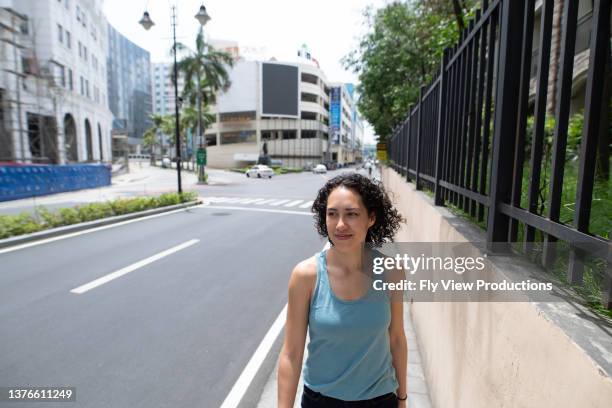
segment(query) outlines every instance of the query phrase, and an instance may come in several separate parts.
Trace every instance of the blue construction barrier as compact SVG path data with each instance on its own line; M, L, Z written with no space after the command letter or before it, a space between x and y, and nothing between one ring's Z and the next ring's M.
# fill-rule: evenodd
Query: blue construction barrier
M111 169L110 165L90 164L73 164L67 165L0 165L0 201L6 201L65 192L111 185Z

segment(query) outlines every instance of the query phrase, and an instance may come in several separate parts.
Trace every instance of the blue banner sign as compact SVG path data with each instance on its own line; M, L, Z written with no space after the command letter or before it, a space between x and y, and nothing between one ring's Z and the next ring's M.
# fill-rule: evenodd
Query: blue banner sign
M340 135L341 113L341 87L332 87L330 90L330 134L332 137L332 144L340 144Z

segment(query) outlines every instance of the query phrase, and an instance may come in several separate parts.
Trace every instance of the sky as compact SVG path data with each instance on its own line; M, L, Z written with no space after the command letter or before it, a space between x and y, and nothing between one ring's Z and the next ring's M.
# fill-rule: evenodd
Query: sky
M183 42L193 48L199 24L194 15L198 12L200 5L204 4L211 19L204 27L205 37L209 38L238 41L239 45L268 59L273 57L280 61L297 61L297 50L305 43L313 58L317 59L329 82L358 82L357 75L343 68L340 59L357 47L359 38L367 31L364 22L363 12L368 5L377 8L384 6L389 0L207 0L203 2L198 0L104 0L104 12L110 24L130 40L150 52L152 62L170 61L170 51L172 43L171 6L176 6L177 16L177 41ZM137 23L146 9L155 24L148 32ZM373 129L366 122L364 143L374 143Z

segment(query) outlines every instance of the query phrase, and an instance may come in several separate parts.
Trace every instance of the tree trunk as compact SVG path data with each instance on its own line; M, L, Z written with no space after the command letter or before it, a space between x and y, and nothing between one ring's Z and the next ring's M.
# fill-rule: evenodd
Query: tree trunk
M458 0L454 0L452 1L453 5L453 13L455 16L457 22L458 32L460 36L462 32L465 28L464 18L463 11L461 5Z

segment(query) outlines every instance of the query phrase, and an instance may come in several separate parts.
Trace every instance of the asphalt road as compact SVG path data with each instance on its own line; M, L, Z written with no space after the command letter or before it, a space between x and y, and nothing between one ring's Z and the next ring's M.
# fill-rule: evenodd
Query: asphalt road
M295 174L264 180L239 179L223 185L201 187L200 196L222 198L203 207L152 218L13 251L0 251L0 386L75 386L77 403L51 403L51 407L219 407L267 331L286 303L286 286L293 265L321 249L325 242L316 235L307 204L327 179L337 172L325 175ZM71 293L73 289L192 240L197 242L81 294ZM7 406L40 407L48 403L20 403ZM224 204L223 199L234 197L234 203ZM266 203L263 198L285 199Z

